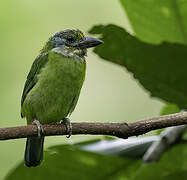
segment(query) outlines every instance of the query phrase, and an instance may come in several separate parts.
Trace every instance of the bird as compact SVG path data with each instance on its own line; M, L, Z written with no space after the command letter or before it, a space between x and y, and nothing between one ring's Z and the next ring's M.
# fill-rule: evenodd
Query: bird
M54 33L47 41L34 61L26 80L21 99L21 117L26 119L28 124L36 124L38 131L38 136L27 137L24 158L24 164L28 167L34 167L40 165L43 159L43 154L44 138L42 125L47 124L61 122L65 124L68 136L69 138L72 133L72 128L69 117L74 110L78 100L83 83L85 79L87 48L95 47L103 43L102 40L84 35L83 32L77 29L66 29Z

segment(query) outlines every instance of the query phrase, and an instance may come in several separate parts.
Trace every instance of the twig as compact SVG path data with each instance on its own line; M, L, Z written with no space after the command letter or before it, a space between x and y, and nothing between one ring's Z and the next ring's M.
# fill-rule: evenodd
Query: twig
M157 117L135 122L133 123L98 123L72 123L72 134L76 135L77 134L82 134L103 135L107 135L116 136L122 138L127 138L131 136L136 136L144 134L152 130L168 127L180 125L187 124L187 112L182 112L180 113L172 114L164 116ZM23 138L31 136L37 136L37 129L35 125L30 125L26 126L14 127L4 128L0 128L0 140L5 140L12 139ZM44 135L47 136L59 135L63 135L67 134L65 126L61 124L50 124L46 125L43 125L44 131Z
M174 144L179 140L186 129L187 127L186 125L183 125L175 127L170 127L163 131L160 135L160 139L152 144L144 155L143 158L143 160L145 163L154 162L158 161L162 155L170 146Z

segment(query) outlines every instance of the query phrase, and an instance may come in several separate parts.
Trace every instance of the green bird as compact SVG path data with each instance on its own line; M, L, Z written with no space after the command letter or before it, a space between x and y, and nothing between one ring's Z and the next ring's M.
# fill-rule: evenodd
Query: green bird
M21 118L26 117L27 124L36 124L38 128L38 136L34 137L27 137L24 161L26 166L30 167L39 165L43 158L43 151L44 137L42 134L42 124L46 124L63 121L66 125L68 133L70 137L72 131L70 122L67 117L72 113L77 103L79 96L85 77L86 64L85 57L87 53L87 48L93 47L103 43L101 40L91 37L87 37L79 30L73 30L67 29L56 33L52 36L48 40L33 63L24 86L21 102Z

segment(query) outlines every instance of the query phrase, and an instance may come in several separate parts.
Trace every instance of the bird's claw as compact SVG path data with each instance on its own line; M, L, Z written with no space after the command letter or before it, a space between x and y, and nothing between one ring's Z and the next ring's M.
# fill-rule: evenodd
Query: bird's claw
M72 134L72 125L69 118L64 118L61 123L65 125L66 127L66 131L68 135L65 137L70 138Z
M43 135L44 130L42 126L38 120L35 120L31 123L37 126L38 132L38 137L41 137L42 133Z

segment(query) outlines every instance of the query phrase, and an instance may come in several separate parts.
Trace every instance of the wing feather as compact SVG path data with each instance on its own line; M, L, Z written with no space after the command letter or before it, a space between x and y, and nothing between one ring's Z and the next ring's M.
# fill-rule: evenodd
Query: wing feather
M22 106L27 95L30 91L35 85L37 82L38 81L37 76L40 72L43 67L44 67L48 60L48 54L41 54L43 55L39 55L35 60L32 65L29 73L27 77L27 79L25 83L24 88L22 95L21 102L21 106ZM22 114L21 115L23 118Z

